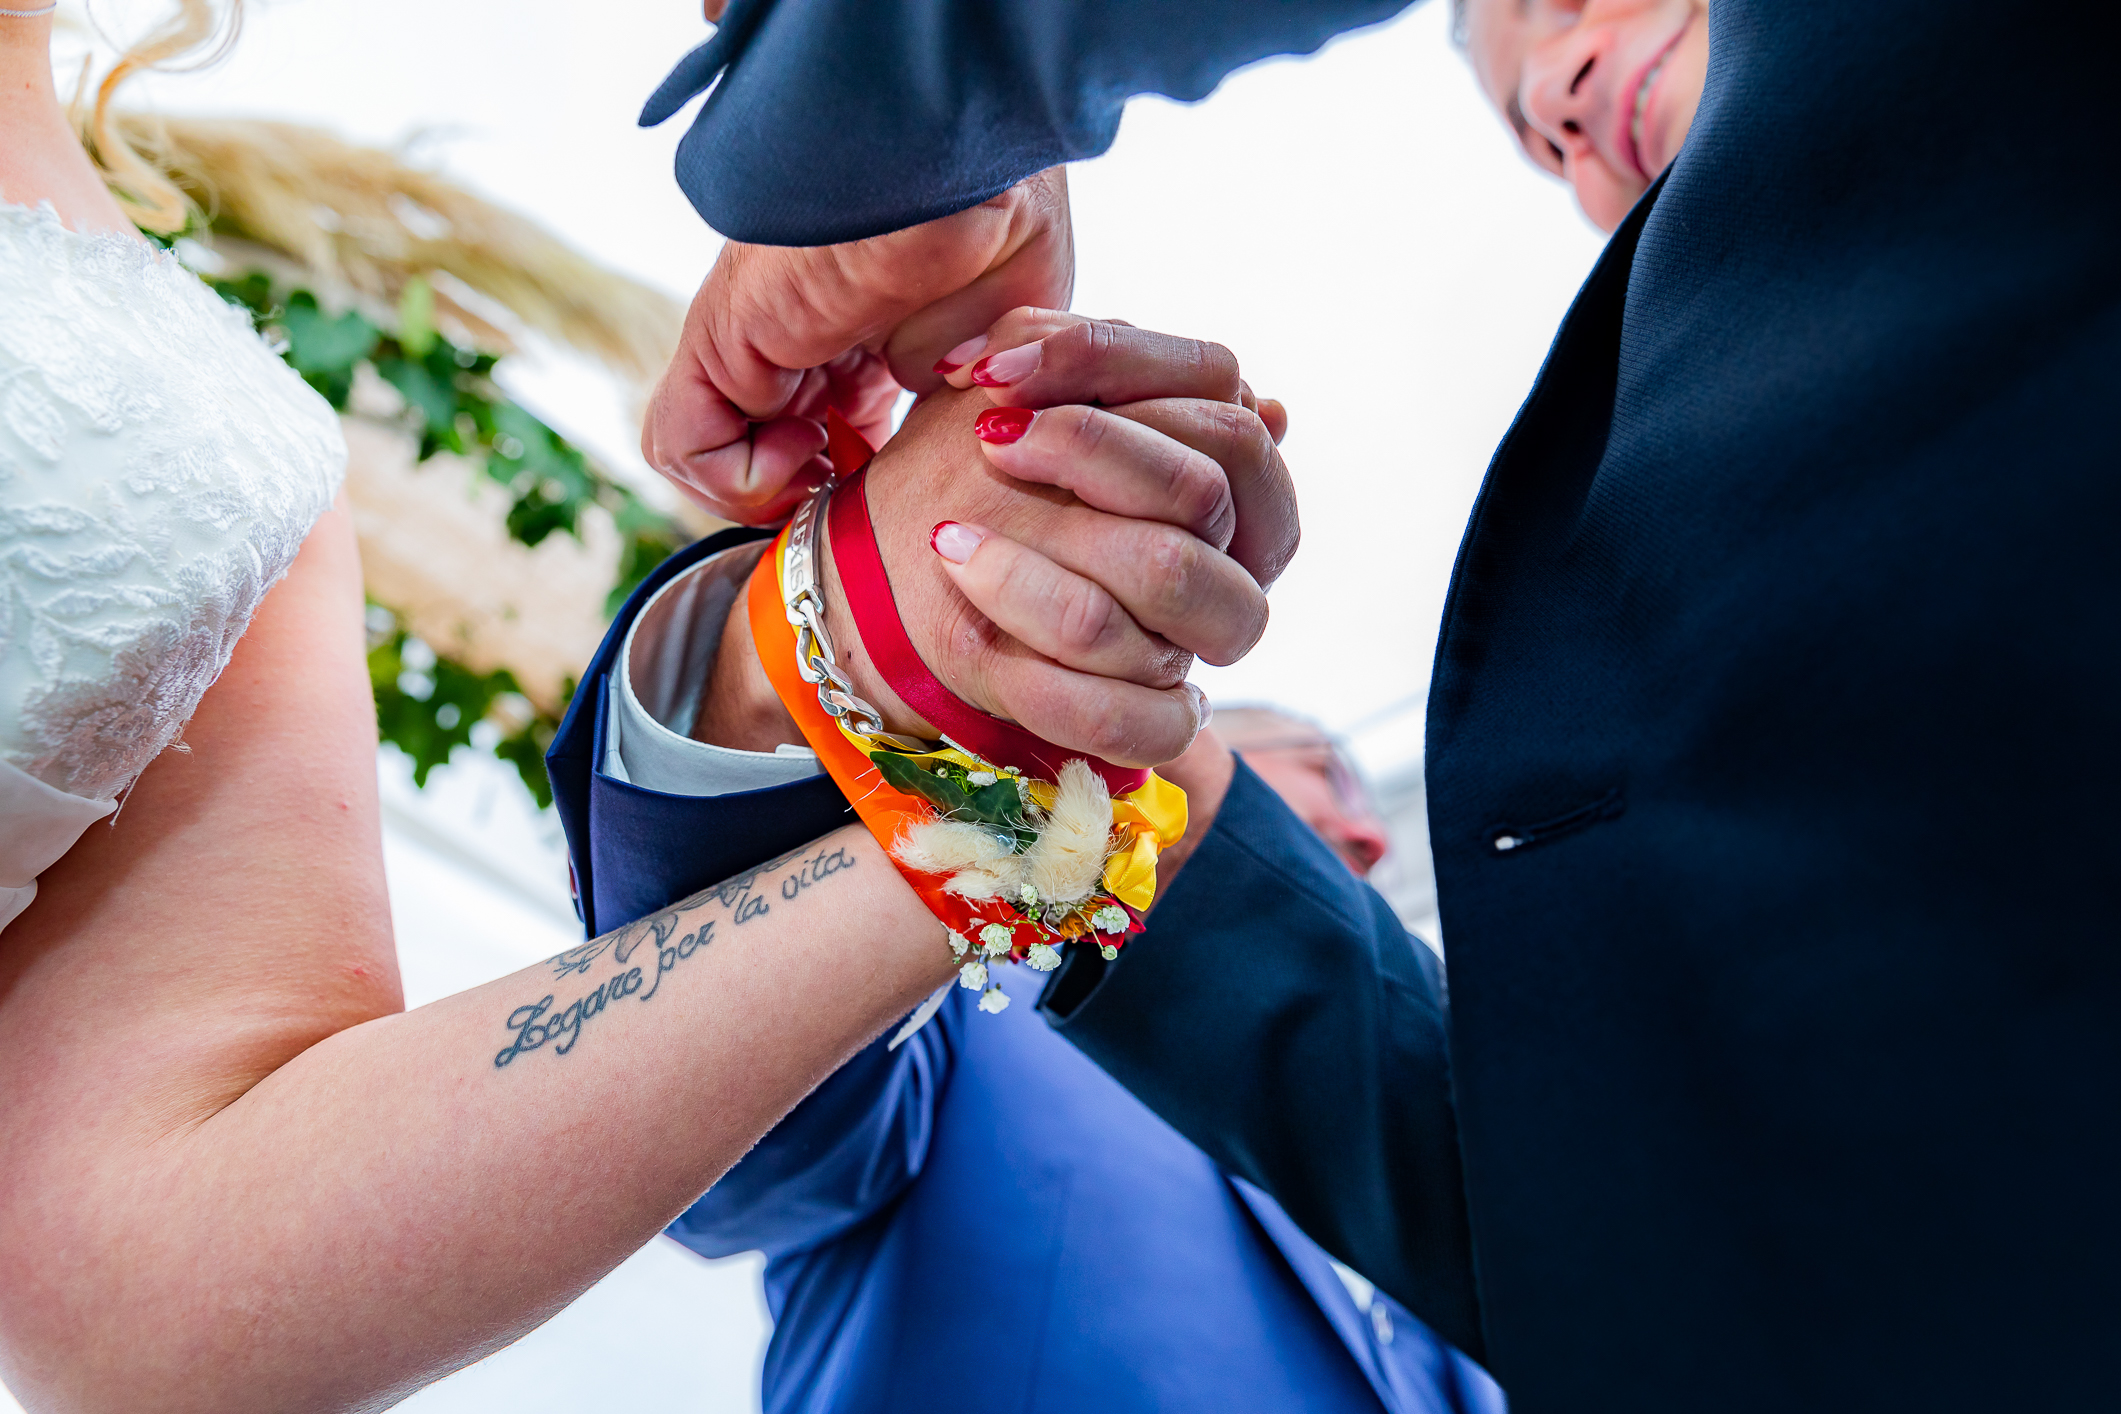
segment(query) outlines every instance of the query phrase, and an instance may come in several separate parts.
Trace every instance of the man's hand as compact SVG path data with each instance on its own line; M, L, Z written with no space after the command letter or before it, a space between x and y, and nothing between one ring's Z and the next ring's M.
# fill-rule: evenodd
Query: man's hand
M726 245L688 312L680 347L651 401L643 437L643 457L708 510L743 524L778 523L825 475L823 418L826 407L837 407L875 445L889 435L888 416L902 386L923 393L942 384L934 365L946 353L1017 305L1065 306L1073 283L1073 251L1064 172L1056 167L975 208L906 230L842 245L814 249Z

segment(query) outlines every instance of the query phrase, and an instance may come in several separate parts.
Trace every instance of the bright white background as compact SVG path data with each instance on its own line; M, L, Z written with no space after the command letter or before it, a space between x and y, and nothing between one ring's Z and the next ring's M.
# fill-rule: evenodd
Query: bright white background
M1305 61L1275 61L1239 75L1195 108L1138 100L1112 153L1072 173L1081 261L1076 308L1227 343L1258 390L1285 400L1294 420L1284 450L1297 478L1305 518L1304 551L1274 594L1274 628L1244 664L1201 674L1214 698L1276 700L1356 735L1358 753L1375 772L1406 765L1419 752L1421 700L1453 553L1480 477L1600 243L1561 189L1528 169L1444 39L1444 7L1433 3ZM693 6L677 1L278 0L258 5L234 59L211 74L154 80L141 95L165 109L291 118L414 152L485 194L532 215L599 258L683 297L699 282L718 245L673 186L669 162L688 116L646 133L631 118L670 64L707 33ZM708 1265L658 1241L536 1335L405 1405L423 1411L732 1410L752 1407L765 1320L753 1260ZM424 1000L546 957L573 939L548 824L526 817L511 781L478 763L449 769L422 800L385 761L391 881L411 1000ZM612 460L634 455L605 392L547 376L526 387L543 411ZM116 34L158 11L152 0L98 0L95 15Z

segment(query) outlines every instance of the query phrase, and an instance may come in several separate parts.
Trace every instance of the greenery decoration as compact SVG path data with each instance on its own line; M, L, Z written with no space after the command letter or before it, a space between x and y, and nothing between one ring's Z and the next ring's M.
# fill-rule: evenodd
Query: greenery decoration
M555 532L580 536L581 515L592 504L609 513L622 540L618 573L604 609L612 613L657 564L685 541L679 528L625 487L597 470L579 450L500 390L492 379L495 356L451 343L435 327L433 291L423 279L408 281L398 304L395 329L384 329L358 310L330 313L310 290L279 288L266 272L252 271L206 282L277 342L286 361L339 412L347 411L358 371L365 365L402 395L408 424L418 436L421 461L445 450L477 461L512 497L505 523L514 540L533 547ZM448 658L403 629L386 605L371 607L369 659L381 737L411 756L418 785L460 745L487 749L513 764L542 808L552 799L542 757L559 721L534 707L506 668L482 674Z

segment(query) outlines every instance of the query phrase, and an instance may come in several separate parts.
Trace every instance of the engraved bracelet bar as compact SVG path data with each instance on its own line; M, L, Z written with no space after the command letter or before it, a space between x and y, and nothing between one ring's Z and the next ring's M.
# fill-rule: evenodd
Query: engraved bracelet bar
M858 695L840 667L824 621L825 599L817 576L826 510L834 488L828 481L799 507L791 525L783 565L784 605L788 620L796 631L798 672L804 682L817 685L820 708L859 735L870 737L898 751L920 753L935 749L932 743L887 732L879 712Z

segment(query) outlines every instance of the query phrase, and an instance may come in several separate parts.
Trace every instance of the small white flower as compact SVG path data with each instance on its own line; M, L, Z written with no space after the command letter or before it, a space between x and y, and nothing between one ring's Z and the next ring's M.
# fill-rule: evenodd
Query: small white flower
M948 930L947 936L950 947L955 957L962 959L970 947L970 943L964 938L953 930Z
M1013 946L1013 930L1007 926L1000 924L988 924L980 932L981 951L988 957L999 957L1008 953Z
M988 974L985 965L977 959L964 964L959 973L959 985L969 990L980 990L988 985Z
M1113 934L1123 934L1129 926L1129 916L1123 908L1115 904L1102 907L1091 916L1092 925L1100 931Z
M1037 906L1040 900L1039 892L1034 885L1027 883L1020 888L1020 901L1027 908Z
M997 1014L1006 1009L1010 1003L1010 998L996 986L987 989L983 994L978 1004L979 1010L992 1014Z
M984 787L994 784L998 778L996 774L991 771L979 770L968 772L967 779L970 784L977 787Z
M1032 969L1042 972L1052 971L1060 965L1061 956L1057 949L1048 944L1038 943L1029 948L1026 962Z
M1109 944L1100 944L1100 952L1103 958L1108 961L1115 960L1118 954L1118 948Z

